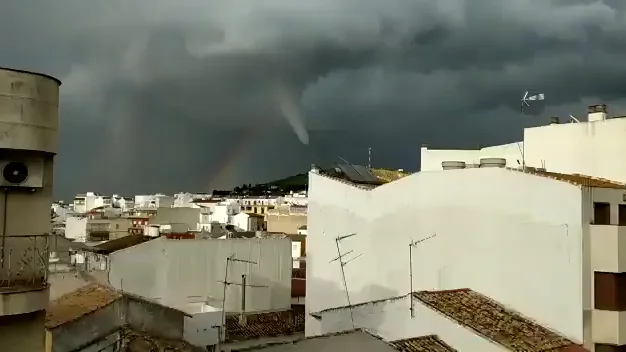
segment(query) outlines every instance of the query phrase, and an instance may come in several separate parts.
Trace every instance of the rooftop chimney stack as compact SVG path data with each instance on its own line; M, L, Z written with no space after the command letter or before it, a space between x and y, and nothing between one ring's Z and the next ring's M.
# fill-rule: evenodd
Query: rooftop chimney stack
M605 104L602 104L598 105L592 105L588 107L588 122L602 121L607 119L607 105Z

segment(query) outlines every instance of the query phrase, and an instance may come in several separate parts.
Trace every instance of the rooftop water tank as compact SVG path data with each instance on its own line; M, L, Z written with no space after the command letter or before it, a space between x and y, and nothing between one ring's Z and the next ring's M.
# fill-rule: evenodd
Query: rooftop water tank
M480 168L491 167L500 167L502 168L506 166L506 159L502 158L481 158L480 161Z
M442 165L443 170L462 169L463 169L466 167L466 163L462 161L444 161L443 160Z

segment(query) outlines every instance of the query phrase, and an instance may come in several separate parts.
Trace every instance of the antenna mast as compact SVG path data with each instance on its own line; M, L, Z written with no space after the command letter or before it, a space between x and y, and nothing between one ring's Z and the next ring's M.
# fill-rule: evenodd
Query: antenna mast
M350 312L351 322L354 329L355 327L353 312L352 306L346 279L344 267L350 262L356 259L362 255L362 253L344 262L344 257L354 252L353 249L347 252L342 254L340 248L340 243L341 241L351 237L356 236L356 233L355 233L335 238L336 245L338 257L335 258L328 263L339 261L342 278L342 280Z
M242 286L242 291L246 287L268 287L264 285L249 285L244 282L240 283L228 281L228 274L229 264L237 262L257 265L257 262L246 260L236 258L234 253L226 258L226 262L224 276L224 281L217 281L224 285L223 291L222 306L222 330L219 334L219 341L224 343L226 328L225 330L226 318L226 314L225 305L227 289L228 285L238 285ZM224 335L222 341L222 332Z
M529 91L526 91L521 99L521 107L520 111L522 118L524 115L524 108L526 107L530 107L529 101L541 101L545 100L545 94L543 93L539 93L531 95L529 95ZM526 167L525 160L525 142L524 144L522 140L521 157L522 155L522 168L525 172ZM518 142L518 146L519 148L519 144Z
M371 169L371 148L372 147L368 148L368 169Z
M409 291L410 299L410 310L411 318L415 317L414 316L414 312L413 283L413 273L412 254L413 248L414 248L419 244L423 242L432 238L436 237L436 234L432 234L434 235L419 240L413 241L409 244L409 263L410 289L410 293Z

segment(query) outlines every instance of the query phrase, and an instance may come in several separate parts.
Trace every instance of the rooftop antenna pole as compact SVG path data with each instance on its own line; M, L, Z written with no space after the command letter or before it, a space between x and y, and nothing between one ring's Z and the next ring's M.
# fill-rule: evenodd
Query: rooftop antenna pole
M414 308L413 285L413 271L412 254L413 248L414 248L419 244L423 242L432 238L436 237L436 234L432 234L434 235L419 240L413 241L409 244L409 261L410 289L410 293L409 291L410 299L410 308L411 318L414 318Z
M371 169L371 148L372 147L368 148L368 169Z
M249 285L244 283L230 282L228 280L228 270L231 263L237 262L251 264L257 264L257 262L246 260L236 258L234 253L226 258L226 262L224 276L224 280L220 281L224 286L223 290L222 307L222 327L225 327L226 314L225 305L227 289L227 286L232 285L239 285L247 287L268 287L264 285ZM219 335L219 341L224 343L225 339L226 328L222 328L221 331L218 331Z
M344 267L350 262L356 259L362 255L362 254L357 255L346 261L344 261L344 257L354 252L353 249L347 252L342 254L340 248L340 242L346 239L357 235L355 233L335 238L336 245L338 257L335 258L328 263L339 261L342 278L342 280L350 312L351 322L354 329L355 327L353 311L346 279Z
M544 93L540 93L531 95L529 95L529 91L526 91L521 99L521 105L520 112L522 117L524 117L524 108L526 107L530 107L529 101L541 101L545 100L545 96ZM526 171L525 156L525 144L522 140L522 170ZM518 142L518 146L519 148L519 144Z

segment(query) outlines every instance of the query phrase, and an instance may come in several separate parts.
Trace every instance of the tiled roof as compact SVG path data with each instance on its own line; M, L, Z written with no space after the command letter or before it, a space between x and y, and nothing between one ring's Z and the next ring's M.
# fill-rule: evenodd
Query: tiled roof
M437 291L423 291L415 293L414 297L433 309L445 315L460 324L472 330L476 333L512 351L519 352L570 351L575 344L566 338L555 333L514 311L507 308L485 296L469 289L458 289L460 290Z
M437 336L435 335L428 335L419 337L393 341L392 340L391 344L397 351L404 352L456 352L458 351L448 345Z
M392 170L377 168L372 168L371 171L377 178L386 183L392 182L409 175L410 174L403 171Z
M108 254L140 244L149 240L153 239L153 237L146 236L139 234L130 234L113 240L107 241L101 244L94 246L90 248L83 248L84 250L104 254Z
M527 168L524 172L535 175L545 177L552 178L557 180L566 182L582 186L601 188L622 189L626 189L626 184L624 184L606 179L577 174L566 174L553 172L543 171L532 168Z
M46 328L51 329L72 321L79 319L81 317L96 311L114 302L122 296L114 291L101 285L95 284L91 284L69 293L60 297L51 303L46 312Z
M253 314L246 316L246 324L239 324L239 316L228 316L226 319L226 342L241 341L270 337L275 337L291 335L304 332L305 316L303 308L294 307L292 310L287 311Z

